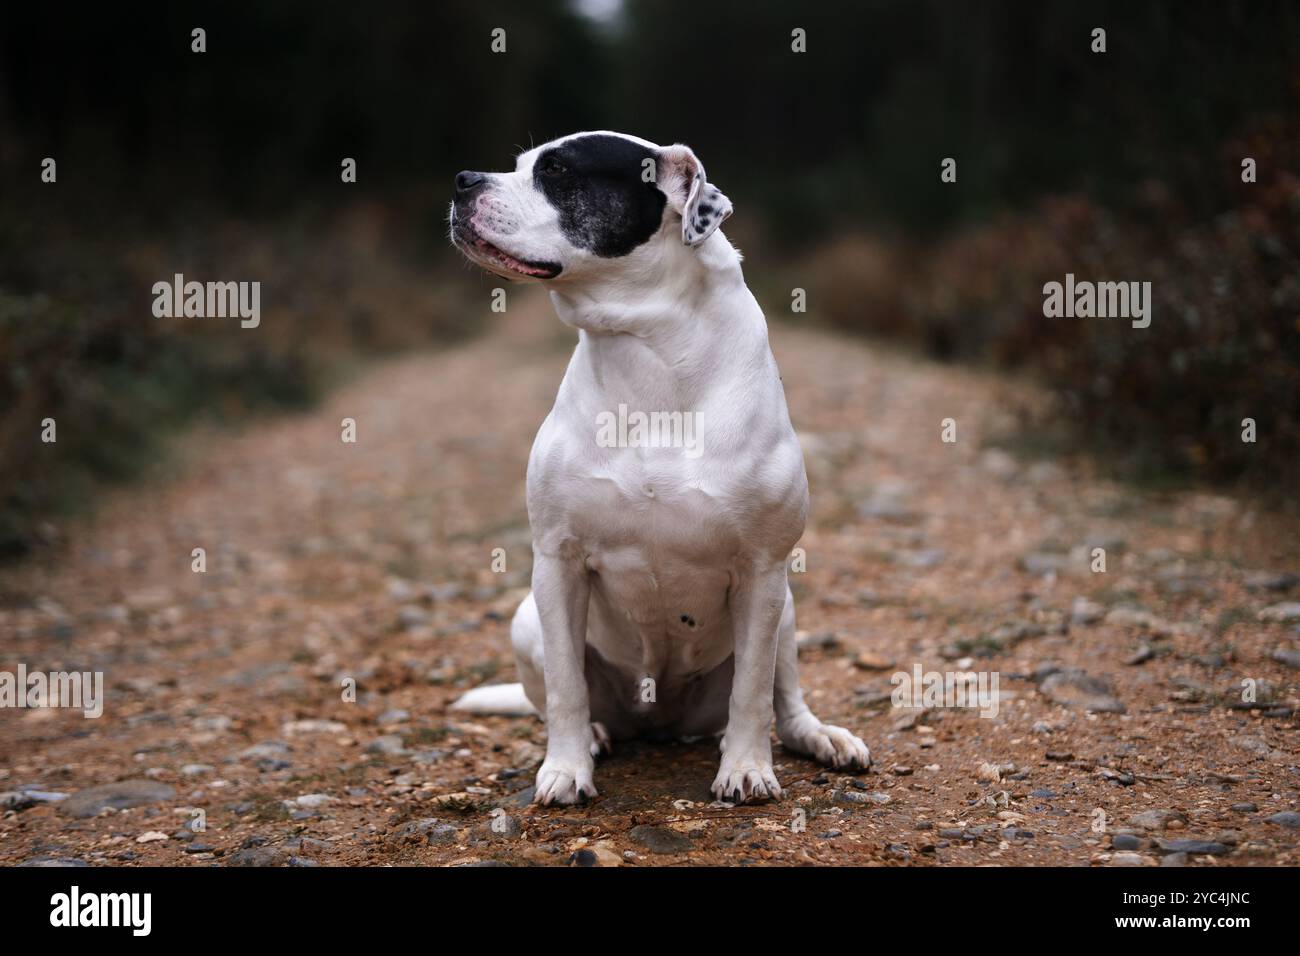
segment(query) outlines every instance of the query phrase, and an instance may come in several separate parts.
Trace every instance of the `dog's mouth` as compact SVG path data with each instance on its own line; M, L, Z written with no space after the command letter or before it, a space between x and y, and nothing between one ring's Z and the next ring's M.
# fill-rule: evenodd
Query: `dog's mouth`
M516 257L478 235L468 228L457 224L454 234L454 239L466 255L485 267L524 277L540 279L551 279L556 277L562 272L562 267L559 263L531 261Z

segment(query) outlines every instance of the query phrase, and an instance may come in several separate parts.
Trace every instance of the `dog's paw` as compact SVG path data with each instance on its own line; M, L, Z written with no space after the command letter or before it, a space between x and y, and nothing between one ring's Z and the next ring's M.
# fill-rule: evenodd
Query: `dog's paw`
M584 754L585 759L569 759L554 757L548 755L537 772L534 798L534 802L543 805L557 804L570 805L598 795L593 782L593 757Z
M607 729L601 722L591 721L592 741L589 748L593 758L612 753L612 741Z
M781 797L782 791L773 770L770 757L748 756L741 754L724 754L718 773L712 785L711 790L716 799L734 803L756 802L770 799L775 800Z
M805 726L786 728L778 727L778 735L784 745L791 749L811 756L823 764L839 770L865 770L871 765L871 759L869 749L862 740L844 728L822 723L814 719Z

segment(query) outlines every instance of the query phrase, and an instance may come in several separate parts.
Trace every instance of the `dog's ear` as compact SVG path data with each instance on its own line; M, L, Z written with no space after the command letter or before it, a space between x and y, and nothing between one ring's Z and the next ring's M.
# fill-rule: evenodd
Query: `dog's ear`
M663 147L658 153L656 175L657 184L666 197L670 207L682 217L682 241L689 246L697 246L707 239L733 211L732 203L718 188L707 181L703 165L689 147L679 144Z

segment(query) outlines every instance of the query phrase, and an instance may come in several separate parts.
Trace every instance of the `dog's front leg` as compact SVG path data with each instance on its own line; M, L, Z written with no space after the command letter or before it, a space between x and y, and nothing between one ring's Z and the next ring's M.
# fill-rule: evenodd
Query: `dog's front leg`
M589 572L580 556L534 554L533 590L542 626L548 738L546 756L537 774L534 802L569 804L597 794L593 781L592 734L588 693L585 676L585 647L589 589Z
M773 714L773 689L778 643L778 630L786 599L787 585L784 561L749 569L737 576L729 596L734 632L734 672L727 725L722 741L722 760L711 790L718 799L739 802L781 797L781 789L772 768L770 731Z

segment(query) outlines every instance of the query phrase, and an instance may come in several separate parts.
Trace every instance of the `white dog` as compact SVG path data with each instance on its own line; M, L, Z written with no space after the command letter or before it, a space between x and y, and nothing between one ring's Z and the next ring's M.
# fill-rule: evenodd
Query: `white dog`
M787 584L787 561L805 526L809 488L761 310L744 283L739 255L717 228L733 209L689 147L656 145L624 134L597 132L564 137L519 155L514 173L459 173L452 211L451 239L470 259L499 276L544 280L560 319L579 330L579 341L550 414L537 434L527 470L527 501L534 547L533 588L514 616L511 634L522 684L478 688L461 697L456 708L482 713L540 712L548 724L548 747L536 780L535 801L567 804L594 795L593 759L613 738L723 734L714 796L735 801L778 798L782 791L773 771L770 732L773 714L782 744L837 768L866 768L871 760L865 743L845 729L822 723L805 704L798 680L793 600Z

